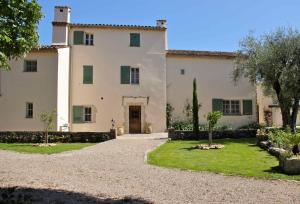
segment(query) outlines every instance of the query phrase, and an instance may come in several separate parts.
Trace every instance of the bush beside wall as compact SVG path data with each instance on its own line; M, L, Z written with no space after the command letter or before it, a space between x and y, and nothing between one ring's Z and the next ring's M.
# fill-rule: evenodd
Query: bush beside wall
M49 132L49 142L52 143L60 142L63 143L95 143L102 142L116 138L116 135L114 130L109 131L111 132ZM43 143L45 138L44 133L45 132L39 131L19 131L15 132L7 131L2 131L4 132L0 132L0 143Z
M256 137L256 130L224 130L220 131L214 131L213 134L213 139L235 138L243 138ZM193 131L178 131L173 129L169 129L168 134L168 138L170 138L172 140L191 140L208 139L208 131L200 131L198 136L195 135Z

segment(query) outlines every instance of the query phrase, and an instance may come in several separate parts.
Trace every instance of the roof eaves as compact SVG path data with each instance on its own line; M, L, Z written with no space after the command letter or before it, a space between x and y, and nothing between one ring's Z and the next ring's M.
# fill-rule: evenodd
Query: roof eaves
M144 30L162 31L164 31L167 29L163 27L154 26L150 26L132 25L125 25L107 24L91 24L75 23L71 23L68 25L72 28L91 28L116 29L130 29L135 30L133 29Z

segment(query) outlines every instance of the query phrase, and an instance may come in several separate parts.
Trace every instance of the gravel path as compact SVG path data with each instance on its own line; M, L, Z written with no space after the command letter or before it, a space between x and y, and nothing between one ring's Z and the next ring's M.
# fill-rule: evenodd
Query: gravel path
M52 155L23 154L7 151L0 151L0 187L18 186L35 188L36 189L44 188L59 189L82 193L87 193L97 198L123 198L127 196L144 199L156 203L259 203L300 203L300 182L292 181L268 180L253 179L216 174L205 172L194 172L168 169L147 165L144 161L145 152L166 141L166 134L154 134L150 137L145 135L133 136L123 136L118 139L102 143L77 151L68 152Z

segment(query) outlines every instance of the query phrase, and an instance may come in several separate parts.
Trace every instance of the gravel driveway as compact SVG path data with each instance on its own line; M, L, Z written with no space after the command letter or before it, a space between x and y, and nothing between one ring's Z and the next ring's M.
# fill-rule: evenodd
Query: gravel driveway
M23 154L7 151L0 151L0 187L19 186L37 189L44 188L59 189L81 193L87 193L96 198L120 198L127 197L139 198L156 203L269 203L300 203L300 182L292 181L269 180L253 179L231 176L226 176L205 172L195 172L167 169L148 165L144 161L145 152L166 141L166 134L161 134L130 136L123 136L118 139L98 144L81 150L51 155Z

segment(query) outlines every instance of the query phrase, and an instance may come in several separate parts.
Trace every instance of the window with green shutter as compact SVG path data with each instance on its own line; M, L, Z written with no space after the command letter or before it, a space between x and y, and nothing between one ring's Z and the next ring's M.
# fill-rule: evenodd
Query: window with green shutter
M90 66L87 65L83 66L83 84L93 84L93 66Z
M83 123L84 119L83 121L83 106L73 106L73 123Z
M212 111L219 111L223 112L223 99L212 99Z
M121 76L121 84L130 84L130 66L121 66L121 72L120 70Z
M130 47L140 47L140 33L130 33Z
M80 45L84 44L84 31L74 31L73 42L74 45Z
M252 105L252 100L243 100L243 115L251 115L253 114Z

